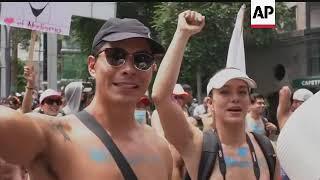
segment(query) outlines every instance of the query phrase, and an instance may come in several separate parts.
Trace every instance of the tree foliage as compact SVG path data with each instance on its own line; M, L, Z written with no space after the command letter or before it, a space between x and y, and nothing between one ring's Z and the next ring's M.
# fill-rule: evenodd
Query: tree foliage
M214 2L163 2L156 6L152 23L153 27L157 32L159 38L164 45L168 47L176 28L178 14L188 9L197 11L203 14L206 18L206 24L202 32L193 37L187 45L184 60L179 78L179 82L188 82L195 90L196 84L196 78L195 76L198 67L202 73L201 79L205 86L215 71L225 66L229 43L233 30L238 11L243 3L239 2L218 3ZM290 12L283 3L276 3L276 17L277 29L254 29L250 28L250 3L245 3L247 8L245 13L244 26L245 46L250 42L254 45L259 46L268 46L273 40L277 38L278 33L275 31L286 31L287 25L292 25L293 21L290 17Z
M87 18L83 17L76 16L72 18L71 31L71 36L75 38L75 40L79 42L82 52L88 55L91 53L91 46L95 35L98 31L104 22L103 20Z
M21 64L24 64L18 58L18 47L20 44L22 49L26 49L28 48L30 44L31 30L13 27L10 27L10 38L11 42L10 44L12 52L11 59L11 73L10 92L14 92L19 91L23 88L23 84L21 84L22 80L20 74L21 76ZM23 68L22 70L22 76L23 74Z
M117 17L122 18L135 18L139 20L151 29L153 38L160 41L166 47L168 47L176 28L178 14L183 11L189 9L197 11L206 16L206 24L203 31L192 38L187 46L181 71L179 78L179 82L188 83L196 90L196 78L195 76L198 67L202 73L201 77L203 85L207 84L208 80L216 70L225 66L228 48L237 14L243 2L226 2L222 3L210 2L117 2ZM287 32L294 23L294 18L292 12L282 3L276 2L276 20L277 28L273 30L269 29L254 29L250 28L250 3L245 1L246 9L244 23L244 34L245 46L269 46L277 37L279 32ZM94 36L103 23L103 21L80 17L75 17L72 21L72 35L75 35L80 43L83 52L89 54L91 48L91 44Z

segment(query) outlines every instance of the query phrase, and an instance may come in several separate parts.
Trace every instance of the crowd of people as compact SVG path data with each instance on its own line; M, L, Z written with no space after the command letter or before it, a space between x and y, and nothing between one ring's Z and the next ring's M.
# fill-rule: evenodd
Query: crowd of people
M35 73L31 65L24 66L24 76L27 83L23 96L12 95L7 98L1 99L0 114L0 179L15 180L38 180L55 179L59 180L82 179L171 179L175 180L188 179L288 179L278 160L265 156L265 146L275 148L277 135L288 119L292 112L314 94L306 89L299 89L292 94L288 85L279 90L279 103L277 115L278 124L274 124L264 116L266 101L263 95L253 92L258 84L245 73L236 68L223 68L211 77L207 87L207 94L200 105L195 104L190 85L177 83L185 49L190 38L201 32L205 24L205 17L197 12L188 10L179 14L177 28L167 50L160 44L151 38L149 29L136 19L110 18L99 30L92 43L92 51L87 60L89 73L95 80L95 87L88 90L81 82L71 82L60 92L53 89L47 89L40 93L35 86ZM151 94L148 90L153 74L157 71ZM158 54L165 54L158 68L156 58ZM209 142L216 150L212 152L206 148ZM211 162L207 161L208 151L212 153Z

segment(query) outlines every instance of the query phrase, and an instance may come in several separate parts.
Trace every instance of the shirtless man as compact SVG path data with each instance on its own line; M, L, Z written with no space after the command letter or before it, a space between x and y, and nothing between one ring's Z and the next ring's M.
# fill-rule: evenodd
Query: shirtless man
M145 125L141 125L134 120L135 103L141 98L146 91L156 67L154 55L160 53L164 53L164 48L149 37L150 30L140 22L134 19L122 19L112 18L107 21L98 32L93 42L91 55L87 58L89 74L96 80L96 91L92 102L85 110L92 115L111 137L124 156L139 180L162 179L171 179L172 159L167 142L156 133L152 128ZM5 161L27 167L32 180L119 180L124 178L109 152L101 141L73 114L62 117L52 117L37 113L23 114L0 105L0 155Z
M231 180L235 179L240 180L251 180L256 179L265 180L270 179L269 171L267 163L261 149L252 134L246 134L245 129L245 116L248 110L250 102L249 95L249 89L256 87L255 82L244 73L237 69L233 68L225 68L217 73L210 81L207 88L207 93L210 98L214 115L217 133L220 138L222 148L221 150L224 154L224 158L221 158L226 166L226 173L224 178L218 164L218 157L217 155L215 168L212 171L209 179L219 180L226 179ZM171 97L171 93L178 78L185 48L190 37L195 34L201 31L205 23L205 18L199 13L189 10L179 14L177 29L174 35L171 43L162 61L154 83L152 97L158 111L161 122L164 130L165 136L170 143L174 145L177 150L181 155L185 163L190 176L194 180L198 179L198 172L201 152L202 152L203 133L197 128L189 124L180 107L175 103ZM260 178L256 178L253 168L253 159L257 159L260 172ZM249 141L246 141L246 135L248 135L251 143L252 142L255 153L249 151ZM277 179L279 169L277 166L274 179ZM256 155L256 158L251 158L252 153Z
M296 90L292 96L292 104L290 99L292 94L290 89L288 86L284 86L280 89L279 94L279 104L277 110L277 116L278 122L280 129L282 129L288 119L293 112L303 103L313 95L313 93L307 89L303 88Z

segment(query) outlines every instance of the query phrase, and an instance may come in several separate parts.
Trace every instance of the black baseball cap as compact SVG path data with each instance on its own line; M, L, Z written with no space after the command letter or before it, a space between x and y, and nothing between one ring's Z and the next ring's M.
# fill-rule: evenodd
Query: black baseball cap
M94 55L98 54L99 49L105 44L102 42L109 42L118 41L131 38L136 38L138 37L147 39L149 41L152 52L152 53L157 54L164 54L165 52L165 48L160 44L151 38L150 33L151 35L150 30L146 26L136 19L126 18L121 19L119 18L110 18L104 23L96 35L93 41L91 54Z

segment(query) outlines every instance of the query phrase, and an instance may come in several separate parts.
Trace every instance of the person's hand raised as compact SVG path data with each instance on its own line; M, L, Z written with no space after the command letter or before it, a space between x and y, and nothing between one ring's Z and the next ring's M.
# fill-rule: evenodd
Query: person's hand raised
M28 86L33 87L34 87L35 83L36 73L35 73L33 65L27 65L25 66L24 67L24 77L27 81Z
M290 111L291 105L290 99L292 94L290 89L288 86L284 86L280 89L279 94L279 104L277 108L277 118L280 130L282 128L288 119L291 113Z
M205 16L202 16L202 14L198 13L199 12L187 10L179 14L178 19L177 31L181 33L183 33L189 36L191 36L201 31L205 24Z

